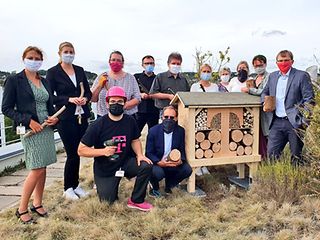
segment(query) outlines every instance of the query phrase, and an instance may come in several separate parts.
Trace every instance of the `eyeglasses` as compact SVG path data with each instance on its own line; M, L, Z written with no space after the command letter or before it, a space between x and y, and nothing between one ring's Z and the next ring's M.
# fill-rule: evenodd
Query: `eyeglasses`
M164 116L163 115L164 119L169 119L174 120L175 117L173 116Z
M146 62L142 64L146 65L154 65L156 63L152 62Z
M124 100L117 100L119 101L114 100L110 100L109 103L110 104L119 104L124 105L125 101L124 103Z
M288 62L292 60L290 59L280 59L282 60L277 60L277 62Z

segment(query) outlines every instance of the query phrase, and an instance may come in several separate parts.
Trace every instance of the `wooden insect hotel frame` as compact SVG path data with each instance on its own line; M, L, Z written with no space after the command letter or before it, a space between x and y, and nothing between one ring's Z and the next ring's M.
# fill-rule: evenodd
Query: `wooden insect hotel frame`
M207 93L185 92L178 92L170 103L178 105L178 122L185 130L186 136L185 140L187 160L192 168L193 172L189 179L187 188L188 192L195 192L195 173L198 168L204 166L211 166L231 164L237 165L237 169L240 179L245 178L245 165L249 166L249 177L252 177L256 171L261 158L258 152L259 140L259 126L260 98L258 97L243 93Z

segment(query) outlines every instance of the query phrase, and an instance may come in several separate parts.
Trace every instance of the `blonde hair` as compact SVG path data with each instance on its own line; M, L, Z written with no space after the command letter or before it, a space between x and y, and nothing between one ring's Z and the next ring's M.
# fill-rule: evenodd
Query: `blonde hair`
M74 51L74 45L73 47L72 43L68 42L62 42L59 46L59 55L61 53L63 48L66 47L71 47Z
M224 67L222 68L221 68L219 72L219 76L221 76L221 74L225 71L226 71L230 74L228 75L231 75L231 71L229 67Z
M39 48L35 46L28 46L24 51L22 55L22 60L24 60L28 52L29 53L31 51L35 51L36 53L40 55L42 61L43 59L43 51Z
M208 67L212 73L212 68L209 64L205 63L207 64L203 64L200 68L200 72L204 69L202 68Z

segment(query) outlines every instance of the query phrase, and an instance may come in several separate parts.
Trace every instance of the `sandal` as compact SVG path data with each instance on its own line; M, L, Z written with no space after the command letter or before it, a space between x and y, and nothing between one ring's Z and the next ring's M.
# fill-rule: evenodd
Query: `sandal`
M38 212L37 209L44 208L42 207L44 206L40 205L36 207L32 205L30 208L31 212L33 212L37 214L41 217L48 217L48 213L47 212L43 213Z
M28 220L27 221L23 221L21 218L21 216L29 213L27 209L25 212L20 213L18 208L15 213L16 217L24 224L35 224L36 222L32 217Z

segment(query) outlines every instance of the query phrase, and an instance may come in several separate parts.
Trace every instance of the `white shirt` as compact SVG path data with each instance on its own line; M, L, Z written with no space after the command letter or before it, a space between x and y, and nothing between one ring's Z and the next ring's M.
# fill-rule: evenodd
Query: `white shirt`
M285 109L285 99L286 89L290 71L292 70L290 69L287 73L283 75L280 71L276 89L276 108L275 110L276 116L281 117L283 117L287 116Z
M205 90L205 92L219 92L219 90L217 84L212 83L211 82L209 87L207 87L203 86ZM200 86L200 83L199 82L197 83L192 84L190 91L191 92L203 92L203 90Z
M241 92L241 88L246 87L246 82L241 83L238 79L237 77L233 77L230 81L227 87L227 88L229 92Z
M173 132L169 133L164 133L164 154L162 158L162 159L167 158L167 157L169 154L171 150L172 142L172 138Z
M80 115L84 113L84 111L82 107L83 106L78 105L76 106L75 115ZM73 75L68 75L71 80L73 83L75 87L77 87L76 76L75 74L71 74Z
M73 83L75 87L77 86L76 77L76 75L74 74L70 75L68 75L69 77Z

